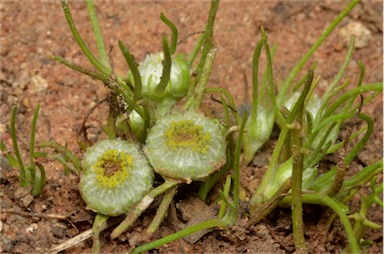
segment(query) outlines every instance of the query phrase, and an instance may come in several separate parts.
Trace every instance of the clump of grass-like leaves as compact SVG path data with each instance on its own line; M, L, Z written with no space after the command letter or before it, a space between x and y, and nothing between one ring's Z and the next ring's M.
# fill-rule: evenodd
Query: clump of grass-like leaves
M19 173L19 180L20 186L26 188L31 186L31 193L34 198L40 195L45 185L46 178L44 166L40 163L38 161L39 158L44 158L47 156L46 153L40 152L35 151L35 141L36 127L38 115L40 108L39 104L36 106L33 117L31 127L30 139L29 146L29 164L26 165L22 158L19 148L16 127L16 121L17 107L16 105L12 107L10 129L11 133L12 143L14 152L13 156L10 152L6 153L6 148L5 144L1 141L1 151L6 154L7 161L9 162L11 166L18 169Z

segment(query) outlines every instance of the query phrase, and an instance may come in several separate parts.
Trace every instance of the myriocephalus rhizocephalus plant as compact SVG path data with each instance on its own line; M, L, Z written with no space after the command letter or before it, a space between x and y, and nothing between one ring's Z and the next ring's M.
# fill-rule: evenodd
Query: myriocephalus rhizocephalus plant
M213 27L220 0L213 0L205 30L191 53L184 55L176 51L178 32L174 24L161 13L160 19L173 32L169 41L165 35L162 39L163 48L161 52L149 54L138 64L125 44L119 40L118 45L129 68L128 74L115 73L106 52L93 1L86 1L95 38L98 55L92 53L76 28L67 0L61 0L63 10L73 36L83 52L95 69L89 70L58 56L51 57L56 61L103 82L110 90L109 98L96 103L96 107L106 101L110 107L106 125L101 127L109 138L92 144L87 138L85 123L88 116L84 120L80 145L85 151L81 161L67 148L52 141L40 143L39 147L48 147L58 152L51 156L64 165L66 170L76 173L80 178L79 190L88 208L97 213L91 229L49 250L59 252L82 240L93 237L92 253L97 253L101 250L100 232L117 224L109 238L114 239L133 226L139 217L158 196L164 196L155 216L145 232L148 237L158 229L173 199L179 185L196 181L201 181L199 196L204 200L215 185L224 184L217 200L220 207L216 218L199 223L133 249L132 253L144 252L205 229L222 228L235 225L239 212L241 166L248 166L260 148L268 141L275 123L280 131L268 168L249 201L250 211L248 226L252 226L264 218L277 206L291 206L295 249L299 252L306 252L302 215L303 203L320 205L330 207L335 213L329 220L327 227L331 226L334 219L338 216L344 226L349 243L344 251L359 252L359 243L368 227L376 229L380 227L366 218L370 206L375 203L382 207L381 194L383 186L375 183L382 170L381 160L367 166L357 173L347 178L345 174L347 168L367 142L373 131L373 120L361 112L361 108L382 91L382 83L364 84L364 65L359 63L360 75L355 87L346 91L350 79L342 80L355 46L352 38L345 62L327 90L321 97L316 94L316 86L320 80L313 65L304 77L295 84L295 80L315 51L348 13L358 4L359 0L353 0L328 27L306 54L302 57L282 84L275 89L272 60L276 53L275 48L270 49L266 32L261 26L261 39L255 47L252 64L252 103L248 110L237 110L230 93L223 88L207 86L217 50L213 42ZM17 146L15 128L15 108L13 112L11 128L16 158L8 155L8 159L20 168L20 185L27 186L31 183L34 197L40 194L44 185L44 169L33 160L48 155L34 152L34 136L38 107L32 125L30 153L31 165L25 170ZM204 94L219 94L225 119L215 119L205 116L201 110ZM362 198L361 210L350 215L347 204L361 187L370 183L370 193ZM319 175L318 165L326 155L337 153L340 159L331 169L326 169ZM343 140L338 140L340 131L348 120L365 122L361 129L351 129ZM263 72L259 69L263 49L266 55L266 64ZM154 183L154 173L162 177L164 181ZM348 150L351 141L356 143ZM359 101L363 94L368 95ZM4 144L0 148L5 151ZM352 226L351 217L355 222Z

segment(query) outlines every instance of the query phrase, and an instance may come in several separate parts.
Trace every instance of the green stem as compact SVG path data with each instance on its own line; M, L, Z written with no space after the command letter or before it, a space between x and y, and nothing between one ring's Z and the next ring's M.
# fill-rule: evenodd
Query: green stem
M251 117L250 115L251 121L251 126L255 126L255 124L252 124L256 122L257 120L257 116L259 105L259 84L258 80L259 68L259 61L262 48L264 44L264 40L262 38L257 44L254 51L252 62L252 85L253 83L252 92L252 106Z
M102 231L106 224L109 217L101 214L97 214L94 220L94 222L92 226L92 235L93 241L92 250L92 254L98 254L100 251L101 247L101 243L99 238L100 236L100 232Z
M228 199L230 189L231 185L231 177L232 176L228 175L227 176L223 191L223 196L226 198L224 199ZM227 204L226 200L221 200L220 203L220 208L218 216L221 220L224 217L227 209Z
M224 100L224 96L220 95L220 101L223 107L223 116L224 114L222 121L223 119L222 124L223 126L228 128L228 127L232 125L231 122L230 118L229 109L228 105L225 99Z
M124 98L128 104L129 104L131 96L131 91L125 82L120 75L116 74L116 79L113 79L107 75L89 70L72 62L65 59L59 56L51 56L50 59L55 61L68 67L74 70L89 76L95 79L97 79L101 81L110 89L124 95Z
M103 64L94 56L85 43L83 39L79 33L74 23L67 0L61 0L62 6L67 22L74 37L77 43L83 52L92 64L101 72L105 75L108 76L113 72Z
M207 59L206 59L204 67L201 74L201 78L199 80L197 85L196 86L195 95L186 103L185 108L187 109L191 108L196 111L200 106L204 96L205 90L211 71L213 63L215 57L217 52L217 48L212 48L207 55Z
M162 41L163 43L163 51L164 57L162 75L160 81L155 90L155 92L160 98L162 97L169 82L170 78L172 62L170 49L169 49L167 40L165 36L164 36Z
M39 147L47 147L55 150L61 154L63 155L66 160L70 160L76 168L77 172L81 172L82 169L81 164L79 159L74 153L64 146L63 146L59 144L54 141L47 141L39 143Z
M145 244L134 249L131 253L132 254L136 254L151 250L152 249L159 247L163 245L177 240L185 237L192 234L205 229L220 227L224 227L228 225L227 221L224 216L224 218L222 219L216 219L210 220L200 223L193 225L177 232L167 236L155 241Z
M35 159L36 155L35 150L35 141L36 127L38 115L40 109L40 105L38 104L34 112L31 128L30 145L30 164L29 166L31 171L32 181L32 188L31 192L32 196L36 197L40 195L45 185L45 177L46 179L45 171L44 167L40 164L35 163ZM36 166L39 170L40 171L36 171Z
M35 157L35 139L36 127L38 112L40 107L37 104L34 114L32 122L31 130L30 143L30 149L29 153L30 163L26 168L26 169L30 176L32 188L31 193L33 192L33 196L37 196L41 193L38 193L40 179L39 175L36 174Z
M50 59L55 61L68 67L74 70L89 76L95 79L97 79L101 81L106 84L109 82L109 78L103 74L92 71L85 68L72 62L65 59L59 56L51 56Z
M26 170L21 157L17 141L16 126L16 117L17 107L15 104L12 108L11 117L11 135L13 146L14 152L18 163L19 169L19 178L20 186L23 187L27 187L29 184L27 177L27 175Z
M218 93L226 97L229 107L230 107L233 114L234 119L235 117L235 122L236 124L240 124L240 118L238 113L236 110L236 106L234 102L234 100L231 94L227 89L220 87L209 87L205 88L205 93Z
M359 247L358 242L354 234L354 231L350 222L343 208L342 204L324 194L318 193L314 194L303 194L302 198L302 202L304 203L311 204L324 205L330 207L339 217L343 225L347 235L348 241L350 245L352 254L353 253L359 253Z
M304 236L303 211L301 198L302 196L302 184L304 161L304 154L302 153L303 143L303 114L304 104L305 100L302 100L294 123L296 123L294 127L291 132L292 146L292 154L293 158L292 165L292 202L291 206L292 210L292 222L295 248L297 253L307 253L307 250ZM312 83L313 77L313 72L310 72L309 77L310 82Z
M332 184L328 190L326 192L328 196L333 197L339 192L343 184L346 171L346 165L342 159L340 157L340 159L337 164L336 169L336 171L333 179Z
M52 154L52 158L56 160L64 166L64 175L65 175L69 172L73 173L74 174L78 175L81 173L75 168L74 168L68 164L66 159L62 156L58 154L54 154L53 156Z
M122 52L127 63L132 73L134 80L134 93L133 98L129 107L127 111L129 112L134 108L135 108L137 100L141 99L142 97L142 82L140 74L136 64L133 57L126 46L125 46L123 42L119 41L118 42L119 47Z
M116 139L117 137L116 130L116 126L119 113L119 109L116 108L112 105L118 105L118 95L115 93L111 93L109 99L109 110L107 119L107 123L105 125L103 129L106 134L107 134L109 140L110 139Z
M197 78L196 82L199 83L200 81L203 70L204 69L206 64L205 62L209 53L210 53L213 48L213 41L214 23L220 0L212 0L208 19L205 30L205 39L202 52L200 61L196 69L197 74Z
M154 200L154 198L162 194L167 191L171 188L177 185L177 183L175 182L165 181L163 184L157 187L147 194L127 215L124 221L119 224L112 232L110 237L113 239L117 238L119 236L124 232L128 230L138 218L149 206Z
M248 116L248 115L249 114L245 113L242 118L241 124L240 126L239 135L236 143L234 159L234 177L233 198L234 214L231 213L230 219L231 223L229 224L233 225L235 224L237 217L239 203L240 183L240 155L243 142L244 131Z
M297 92L297 90L299 90L303 84L306 79L307 79L307 75L304 75L303 77L299 79L299 80L292 88L292 93ZM313 72L315 69L317 64L317 60L315 59L310 68ZM313 93L313 91L315 87L313 87L313 88L309 94L312 95Z
M359 116L358 117L363 120L366 121L367 125L367 129L364 135L358 143L348 154L344 159L346 164L348 164L352 162L352 161L362 149L369 139L373 132L374 123L372 119L372 118L367 115L361 113L357 115Z
M332 183L330 187L326 192L327 196L333 197L339 192L342 187L344 181L346 170L347 164L345 160L346 149L349 142L351 136L352 130L350 130L347 134L344 144L339 151L339 159L337 162L336 170Z
M188 58L188 64L191 68L197 56L200 51L203 44L206 38L206 35L204 34L202 35L201 35L191 53L190 54Z
M90 19L95 37L96 42L101 63L105 65L105 66L109 66L108 56L106 52L105 48L101 31L96 13L96 9L94 5L93 0L86 0L88 10L90 17Z
M157 230L164 218L169 206L172 201L175 194L176 194L177 186L174 186L164 194L164 196L154 218L149 226L147 230L147 234L149 235L153 234Z
M320 132L323 133L324 133L324 129L325 127L329 127L328 125L334 123L332 124L336 124L338 122L344 121L344 120L352 118L355 114L356 113L338 113L340 114L335 114L323 119L321 122L314 125L310 134L310 136L307 140L306 142L308 146L309 145L312 144L315 139Z
M172 55L175 53L177 44L178 35L178 31L175 25L162 13L160 15L160 19L169 27L172 33L171 39L170 50L170 54Z
M365 233L367 228L367 224L371 224L374 228L376 224L372 224L368 222L367 216L369 209L374 202L375 198L383 191L383 184L379 184L378 188L375 188L370 195L362 197L360 210L356 219L356 221L354 225L354 232L357 240L359 240L363 237ZM349 246L347 246L346 250L349 250Z
M33 178L31 193L33 197L38 197L41 193L45 185L46 179L45 169L44 168L42 164L37 163L34 165L33 172L34 175ZM39 170L40 171L36 171L36 166Z
M277 98L279 103L286 97L287 92L293 81L299 73L308 60L316 50L329 35L335 28L348 14L360 1L361 0L352 0L349 4L333 21L327 28L315 43L309 50L299 61L294 68L293 68L288 77L284 82L280 90Z
M354 47L354 42L355 40L353 36L352 36L346 58L342 66L339 71L334 80L327 89L324 95L323 96L323 102L321 107L319 111L319 114L321 114L331 98L333 97L335 90L337 84L338 84L345 72L345 71L349 64L353 53Z
M344 181L343 189L350 188L360 185L361 186L365 185L366 183L370 181L372 175L376 175L382 171L383 167L383 162L384 161L380 160L379 161L364 168L352 176L348 179Z
M273 74L273 63L272 59L273 59L275 53L276 47L272 47L272 53L271 53L267 37L263 27L262 27L261 31L264 39L264 44L266 53L267 61L267 70L265 74L266 74L268 81L268 85L264 84L263 85L261 90L263 94L264 95L260 98L262 102L261 105L264 105L266 110L270 110L275 112L274 117L276 118L276 122L278 125L282 123L284 118L279 110L279 106L277 104L275 93L274 88L275 90L275 86Z
M311 147L311 153L306 159L305 164L305 168L314 166L327 154L329 149L334 141L335 140L328 141L326 144L327 139L334 128L336 128L337 122L332 122L326 129L322 130L321 136L318 138L320 139L314 148L314 145L316 144L306 143L306 147Z
M357 61L358 67L359 65L360 73L359 78L357 84L357 86L361 86L362 85L365 74L365 69L364 65L361 61Z
M40 105L38 104L35 109L32 122L31 128L30 145L29 158L30 156L30 165L34 165L35 164L34 160L35 154L35 141L36 127L38 115L40 109Z
M383 162L381 160L364 168L354 175L348 179L344 181L342 191L338 193L338 194L335 198L342 201L341 202L343 205L350 201L361 188L361 187L366 185L369 181L382 172ZM328 231L337 215L332 215L327 222L326 226L326 230Z
M326 206L330 207L336 214L340 219L343 225L347 235L348 241L351 247L351 253L359 253L359 249L358 240L355 236L354 231L350 222L346 214L348 211L348 207L344 206L343 204L339 202L335 199L330 197L323 193L317 193L313 194L302 194L302 202L308 204L312 204ZM284 197L284 203L290 203L292 198L291 196Z
M191 69L192 71L192 66L197 56L200 51L203 44L206 38L206 36L204 33L199 39L192 52L189 56L188 59L188 65ZM195 88L197 80L197 75L191 75L190 77L188 89L187 91L186 100L189 101L194 95Z
M352 97L356 95L361 94L366 92L377 91L382 91L383 89L383 84L381 83L376 83L378 84L373 84L361 86L352 89L346 92L342 95L336 99L334 103L328 107L323 116L324 118L329 116L343 103Z

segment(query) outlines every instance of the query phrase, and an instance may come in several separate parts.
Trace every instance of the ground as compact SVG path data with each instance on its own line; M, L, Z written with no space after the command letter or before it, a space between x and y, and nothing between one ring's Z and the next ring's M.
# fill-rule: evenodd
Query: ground
M64 18L59 1L23 1L1 0L0 5L1 30L0 47L1 66L0 77L0 133L1 139L8 147L12 147L9 133L10 109L13 104L18 104L17 126L23 154L27 159L28 139L33 110L38 102L41 107L36 138L37 142L52 139L67 146L81 157L81 153L76 141L76 134L85 115L92 106L107 95L107 89L99 82L51 61L50 55L59 55L85 66L90 66L74 41ZM274 72L277 83L285 78L298 59L304 54L349 1L319 1L223 1L218 11L214 34L215 42L218 52L209 85L225 87L232 93L237 105L246 102L247 94L243 73L250 79L252 54L255 46L260 37L260 25L264 26L271 45L278 45L274 61ZM18 184L16 171L7 167L2 159L0 190L1 204L0 253L43 253L53 246L90 228L95 214L86 210L78 191L78 177L72 174L64 175L63 168L60 164L50 161L44 163L47 173L47 184L41 196L33 199ZM111 55L116 71L126 72L124 61L117 47L117 40L124 41L139 62L147 53L161 50L161 36L169 30L158 18L162 11L178 26L181 38L204 29L210 5L208 1L121 1L95 1L106 44L112 47ZM357 61L363 61L366 69L365 82L372 83L382 81L383 57L383 2L372 0L359 4L316 52L317 64L316 73L321 74L322 80L319 86L319 93L323 92L343 63L347 49L348 33L341 32L353 25L365 34L357 39L359 43L347 72L353 84L359 76ZM264 221L248 229L244 227L244 217L239 219L237 226L228 230L210 232L193 244L180 240L160 248L152 253L285 253L294 251L289 209L279 209ZM345 232L337 220L329 232L322 232L322 226L328 215L326 210L308 206L304 215L306 225L305 232L310 253L340 252L346 244ZM382 100L380 95L374 102L367 105L363 110L372 116L375 122L374 133L364 150L352 164L350 173L382 157ZM152 207L142 217L133 229L115 241L106 240L102 251L106 253L120 253L128 250L140 240L142 230L147 226L155 211ZM248 198L254 189L261 169L267 165L274 144L273 139L255 158L254 162L242 172L242 185ZM95 49L85 3L77 0L71 7L80 32L91 47ZM188 217L183 206L189 202L202 209L207 207L193 197L193 185L182 188L175 202L177 212ZM102 138L100 124L106 120L107 108L103 105L93 113L88 122L95 126L90 132L90 139ZM382 253L382 231L368 231L365 237L373 241L367 252ZM170 213L154 237L165 236L179 227ZM65 253L89 253L92 241L88 240L65 251ZM374 205L369 214L371 220L382 225L382 209ZM177 49L181 52L190 52L198 37L193 35ZM219 114L210 105L214 103L207 98L206 114ZM359 206L361 192L351 203L352 211ZM46 217L31 216L34 212Z

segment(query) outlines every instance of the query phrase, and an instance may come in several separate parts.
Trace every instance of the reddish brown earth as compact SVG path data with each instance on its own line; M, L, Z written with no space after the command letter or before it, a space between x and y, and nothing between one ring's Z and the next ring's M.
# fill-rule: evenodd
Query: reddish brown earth
M36 142L53 139L67 146L81 157L80 150L76 142L76 133L87 111L98 101L106 96L107 90L101 83L49 60L49 55L59 55L85 66L90 66L74 41L65 20L58 1L22 1L2 0L0 4L1 33L0 46L1 67L0 78L0 131L1 139L8 147L12 147L9 133L10 109L13 104L18 104L17 126L23 154L27 157L29 130L34 108L37 103L41 105ZM218 11L214 37L218 53L209 85L225 87L232 93L237 105L243 103L245 97L243 73L250 79L251 61L254 48L260 37L259 26L264 25L271 45L279 45L274 59L274 71L277 82L283 80L297 61L315 41L326 27L346 5L347 1L328 1L321 1L249 1L223 1ZM47 184L41 196L34 199L18 185L17 172L2 163L0 189L1 206L0 243L0 253L44 253L51 247L68 239L90 228L94 217L93 213L86 210L77 188L79 178L72 174L64 175L63 166L50 160L44 164L47 172ZM161 50L161 36L169 30L158 18L162 11L178 26L180 38L204 29L210 5L208 1L183 2L177 1L96 1L101 25L107 46L113 46L112 58L117 71L126 71L123 59L117 48L117 39L126 42L138 61L143 59L147 53ZM357 61L361 60L366 66L365 82L372 83L382 81L383 57L383 1L365 1L355 8L318 50L315 55L318 61L316 72L322 76L319 93L324 91L342 64L348 47L340 30L352 23L357 22L370 31L370 38L355 50L352 61L347 71L353 85L359 75ZM181 239L151 253L285 253L294 251L289 209L277 209L268 219L248 229L244 228L245 218L240 219L237 226L227 230L210 232L193 245ZM328 233L321 230L328 216L327 210L309 206L305 210L305 232L310 253L339 253L347 243L343 228L337 219ZM375 131L363 152L351 166L349 175L382 156L382 99L379 98L362 109L372 116L375 122ZM141 240L141 232L149 223L155 211L154 206L144 214L133 229L115 241L106 240L102 251L106 253L122 253ZM242 176L242 185L247 198L255 188L261 172L256 170L267 165L274 144L273 140L255 158L253 166L245 169ZM80 31L90 46L93 42L85 3L77 0L71 7ZM179 197L175 200L177 212L188 217L182 205L193 205L202 211L206 206L194 199L191 185L179 190ZM90 130L91 139L102 138L100 124L105 122L108 107L102 105L91 116L88 122L96 127ZM369 230L364 238L374 241L366 250L370 253L382 253L382 231ZM172 233L178 226L170 216L164 221L155 238ZM87 240L64 252L69 253L90 253L91 240ZM373 205L368 218L382 225L382 209ZM196 35L179 46L180 52L190 52L196 40ZM358 209L363 192L359 192L351 203L351 211ZM32 213L66 216L66 219L32 217ZM206 106L206 113L215 114L220 112L209 112Z

